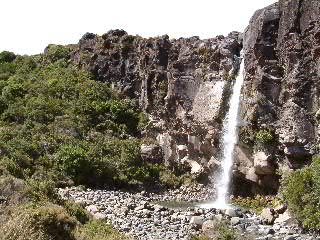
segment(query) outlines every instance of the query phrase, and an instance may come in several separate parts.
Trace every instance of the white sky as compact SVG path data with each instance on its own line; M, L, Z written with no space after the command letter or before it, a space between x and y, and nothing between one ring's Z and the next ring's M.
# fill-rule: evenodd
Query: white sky
M126 30L130 34L149 37L167 34L172 38L195 36L207 38L222 34L224 35L234 30L243 31L254 11L277 1L275 0L157 0L42 0L0 0L0 51L7 50L22 54L31 54L40 53L49 43L62 44L77 43L83 34L87 32L102 34L109 30L118 28Z

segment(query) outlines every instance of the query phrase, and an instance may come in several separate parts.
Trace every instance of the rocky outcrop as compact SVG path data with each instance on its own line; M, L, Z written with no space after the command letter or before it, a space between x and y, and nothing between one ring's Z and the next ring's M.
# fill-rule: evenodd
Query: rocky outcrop
M236 73L239 66L238 56L242 47L242 40L239 33L233 32L226 37L220 36L211 39L201 40L197 37L188 38L170 39L167 35L159 37L146 39L139 36L132 36L121 30L113 30L101 36L88 33L83 36L72 55L72 60L80 66L90 70L99 81L108 82L116 89L128 96L137 100L140 106L148 115L151 120L147 128L143 133L143 138L154 140L153 146L142 146L142 153L143 157L157 163L163 154L164 163L176 169L182 168L197 174L207 171L212 165L210 161L213 157L217 158L219 151L219 143L222 120L225 113L231 80ZM157 148L154 143L162 148L162 154L158 153Z
M320 2L315 0L280 0L280 1L256 12L251 19L249 25L243 35L234 31L226 37L221 36L203 41L197 37L174 39L170 39L167 35L148 39L129 35L124 30L113 30L101 36L89 33L85 34L74 49L71 59L80 66L91 71L99 81L108 82L115 89L136 100L151 120L141 137L152 140L152 144L142 146L142 156L147 161L162 162L179 171L188 171L200 175L220 169L220 143L222 127L233 79L239 67L238 57L243 44L245 60L245 79L242 91L239 143L236 147L233 171L233 184L236 194L248 192L273 193L277 191L279 183L279 172L304 166L318 150L320 113L319 95L320 53L320 25L319 16Z
M241 115L245 124L241 128L240 134L241 148L251 150L246 161L251 161L257 176L255 183L267 186L269 190L277 188L277 184L270 184L270 182L277 183L277 177L275 173L276 168L284 170L291 168L298 168L308 163L312 155L318 152L319 134L319 121L316 116L319 106L320 44L320 23L319 18L320 2L315 0L280 0L279 2L256 12L252 18L249 25L244 34L244 47L246 76L243 88L242 107ZM256 161L256 154L262 150L265 154L265 159L268 155L268 161ZM268 132L272 137L271 141L263 141L261 133ZM247 175L252 170L252 166L242 170L243 175Z

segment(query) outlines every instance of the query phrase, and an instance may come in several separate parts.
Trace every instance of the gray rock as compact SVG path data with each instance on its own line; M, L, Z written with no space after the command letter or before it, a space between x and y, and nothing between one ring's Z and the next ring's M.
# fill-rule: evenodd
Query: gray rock
M223 217L223 215L222 214L218 214L213 217L219 222L222 221Z
M226 209L225 212L226 215L230 217L237 217L238 215L237 211L234 209L233 209L229 208L231 209Z
M281 214L283 214L287 209L287 205L283 204L280 205L276 207L274 208L276 209L274 209L276 213Z
M236 225L240 223L241 222L239 217L233 217L230 219L230 222L232 225Z
M96 205L90 205L86 207L86 210L92 214L97 213L99 210Z
M287 236L282 239L286 240L295 240L300 236L297 234L295 235Z
M267 155L265 152L261 151L254 153L254 163L255 173L259 175L263 175L272 174L274 173L275 168L271 161L271 155Z
M100 220L105 219L108 217L104 214L100 212L95 212L97 213L93 213L93 218L96 219Z
M270 225L273 224L273 223L276 218L274 214L274 210L270 208L264 208L261 213L260 215L262 222L262 223Z
M215 221L211 220L206 220L208 221L203 222L202 226L202 230L204 234L211 237L214 236L216 228Z
M192 218L191 216L190 223L190 224L194 225L196 229L201 229L202 225L203 225L204 221L203 217L199 216L193 216Z
M225 37L220 37L204 40L199 39L198 37L171 39L166 35L150 39L128 35L125 31L113 30L99 36L92 34L87 34L82 37L72 53L71 59L76 65L81 66L95 75L99 81L108 83L125 95L137 101L142 109L147 112L150 120L142 134L151 141L140 148L143 160L155 162L162 161L168 165L180 167L182 171L188 172L192 169L195 174L210 174L205 168L212 155L218 156L218 134L221 129L221 118L225 103L225 93L230 89L230 82L225 79L235 74L239 64L234 56L238 54L241 47L241 37L239 32L233 32ZM193 161L185 167L181 161L188 155L193 157L188 160ZM83 58L84 55L93 57Z
M284 213L279 215L275 220L274 223L278 223L282 225L298 225L298 223L296 219L292 216L291 215L289 212L290 211L285 211Z
M141 147L141 155L144 160L150 161L156 163L161 163L163 160L163 153L161 148L159 145L153 144L148 145L146 144L142 144Z

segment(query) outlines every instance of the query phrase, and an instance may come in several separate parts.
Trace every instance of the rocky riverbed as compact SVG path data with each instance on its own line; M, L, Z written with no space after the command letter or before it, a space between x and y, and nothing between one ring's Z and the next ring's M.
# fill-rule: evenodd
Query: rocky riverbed
M88 211L97 219L105 219L111 223L116 229L133 238L144 240L153 240L178 239L185 240L189 239L193 236L202 234L213 235L216 223L225 220L230 223L230 228L234 228L244 239L257 239L261 240L274 239L296 240L319 239L319 237L308 234L304 234L295 221L284 208L272 209L264 209L260 217L249 211L244 211L240 209L219 210L217 209L204 209L199 206L201 202L211 195L210 190L203 187L199 186L191 188L183 187L179 189L160 194L150 193L144 191L136 193L120 191L81 189L76 187L61 189L58 190L60 195L65 199L70 199L85 206Z

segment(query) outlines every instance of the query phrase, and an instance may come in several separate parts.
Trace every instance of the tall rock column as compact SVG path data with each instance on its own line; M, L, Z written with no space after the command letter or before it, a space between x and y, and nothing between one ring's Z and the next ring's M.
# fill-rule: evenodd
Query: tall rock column
M239 159L239 166L243 162L247 162L245 168L240 169L240 175L246 180L263 188L268 191L277 189L277 168L279 172L294 168L299 168L309 163L313 154L318 153L319 135L319 126L317 118L319 107L319 80L319 40L320 22L319 18L320 2L315 0L280 0L279 2L257 11L252 18L249 25L244 34L244 44L246 77L243 89L242 116L244 122L240 132L240 150L249 152L245 158Z

